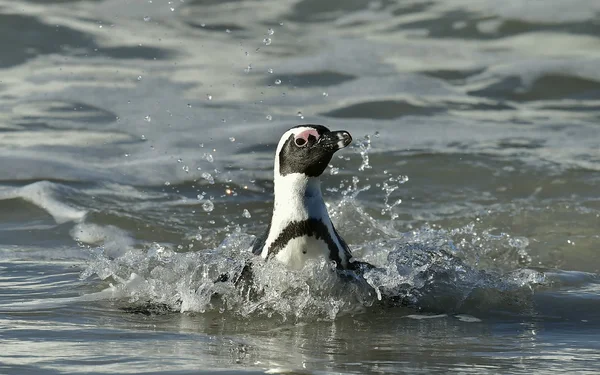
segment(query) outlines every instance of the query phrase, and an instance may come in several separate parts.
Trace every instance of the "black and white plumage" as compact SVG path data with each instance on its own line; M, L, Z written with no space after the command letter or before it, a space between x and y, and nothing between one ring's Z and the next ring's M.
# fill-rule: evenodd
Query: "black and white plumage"
M352 256L347 245L337 232L330 218L322 196L320 176L328 165L335 152L349 145L353 139L347 131L331 131L323 125L301 125L290 129L281 138L277 147L274 166L274 203L272 219L265 234L257 238L252 247L253 253L267 259L273 258L293 269L302 268L307 259L323 256L335 262L339 269L354 269L357 263L351 262Z

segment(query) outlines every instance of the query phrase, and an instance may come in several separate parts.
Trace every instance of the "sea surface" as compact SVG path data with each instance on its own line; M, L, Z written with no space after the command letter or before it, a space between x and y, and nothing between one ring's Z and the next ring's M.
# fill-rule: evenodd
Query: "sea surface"
M228 0L0 0L0 374L251 374L258 373L329 374L459 373L464 374L598 374L600 370L600 8L599 0L347 0ZM334 222L357 258L377 265L361 281L338 277L326 260L315 260L299 271L284 270L278 263L249 259L248 243L267 226L271 214L273 157L278 138L288 127L311 122L351 132L354 144L337 153L323 177L324 194ZM247 261L253 261L258 295L249 295L229 282L213 284L216 275L235 272ZM380 296L397 292L397 303L388 303Z

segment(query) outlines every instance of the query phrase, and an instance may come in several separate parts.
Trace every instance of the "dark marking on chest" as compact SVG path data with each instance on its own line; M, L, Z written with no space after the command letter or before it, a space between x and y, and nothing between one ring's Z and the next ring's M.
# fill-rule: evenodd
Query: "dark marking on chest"
M286 246L289 241L297 237L307 236L322 240L326 243L329 250L329 259L335 261L338 267L344 267L344 266L340 257L340 250L331 235L326 225L321 220L312 218L301 221L294 221L288 224L270 246L268 250L268 256L273 257ZM346 252L346 249L340 249L345 252Z

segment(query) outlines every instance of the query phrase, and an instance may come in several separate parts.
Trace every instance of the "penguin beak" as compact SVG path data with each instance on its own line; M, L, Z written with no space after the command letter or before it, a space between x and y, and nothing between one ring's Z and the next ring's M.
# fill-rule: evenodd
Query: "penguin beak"
M319 139L317 145L322 148L330 152L334 152L339 150L347 146L352 142L352 138L350 134L346 131L333 131L323 134Z

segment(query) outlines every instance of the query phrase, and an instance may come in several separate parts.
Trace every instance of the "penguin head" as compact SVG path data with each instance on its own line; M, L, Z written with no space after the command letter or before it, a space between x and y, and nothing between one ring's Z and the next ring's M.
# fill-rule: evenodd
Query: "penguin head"
M347 146L351 143L352 139L351 135L346 131L330 131L327 127L320 125L300 125L290 129L281 137L278 146L275 161L275 173L284 176L295 173L301 174L311 177L318 177L323 173L331 160L335 152Z

